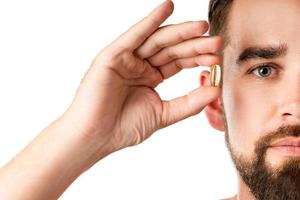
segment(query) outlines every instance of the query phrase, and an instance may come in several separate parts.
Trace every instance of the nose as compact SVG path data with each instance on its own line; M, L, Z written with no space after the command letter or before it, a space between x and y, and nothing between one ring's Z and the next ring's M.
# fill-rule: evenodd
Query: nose
M299 125L300 123L300 103L295 101L285 105L282 110L281 115L283 119L283 120L287 121L285 120L291 120L296 121Z
M283 81L283 87L281 87L279 92L281 93L280 95L281 103L279 111L280 109L280 115L283 121L289 124L296 124L300 125L300 70L296 71L298 72L290 76L288 80Z

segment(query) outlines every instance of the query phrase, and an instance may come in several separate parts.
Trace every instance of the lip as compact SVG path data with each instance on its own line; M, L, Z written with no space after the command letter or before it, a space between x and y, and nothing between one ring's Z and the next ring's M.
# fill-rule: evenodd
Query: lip
M293 137L288 137L281 139L277 140L273 143L270 146L270 148L275 150L280 153L286 156L300 156L300 137L297 138Z
M285 146L300 147L300 137L287 137L285 138L284 138L277 140L273 143L272 142L271 147Z

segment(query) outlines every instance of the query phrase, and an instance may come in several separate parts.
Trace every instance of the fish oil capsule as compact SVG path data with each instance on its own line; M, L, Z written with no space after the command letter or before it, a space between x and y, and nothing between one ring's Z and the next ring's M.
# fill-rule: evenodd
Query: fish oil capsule
M217 87L221 87L221 66L217 64L212 66L211 67L210 78L210 82L211 86Z

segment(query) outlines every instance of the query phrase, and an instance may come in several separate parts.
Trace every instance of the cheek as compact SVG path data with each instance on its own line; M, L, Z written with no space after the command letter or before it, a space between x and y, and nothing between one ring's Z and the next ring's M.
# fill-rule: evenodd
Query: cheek
M270 94L265 92L261 87L256 87L252 84L231 79L231 80L227 82L224 79L223 91L223 100L224 106L227 122L230 141L231 145L236 152L240 152L247 156L253 155L254 149L254 143L263 135L260 135L264 132L264 128L269 117L270 109L269 103L267 99L269 98Z

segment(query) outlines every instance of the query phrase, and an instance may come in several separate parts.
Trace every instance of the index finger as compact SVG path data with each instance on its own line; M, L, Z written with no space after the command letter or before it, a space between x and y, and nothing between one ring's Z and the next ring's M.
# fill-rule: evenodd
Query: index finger
M152 12L137 23L134 25L127 31L118 38L117 39L115 44L124 48L132 51L138 47L157 29L172 13L174 8L174 3L170 0L165 0L165 1L155 8Z

